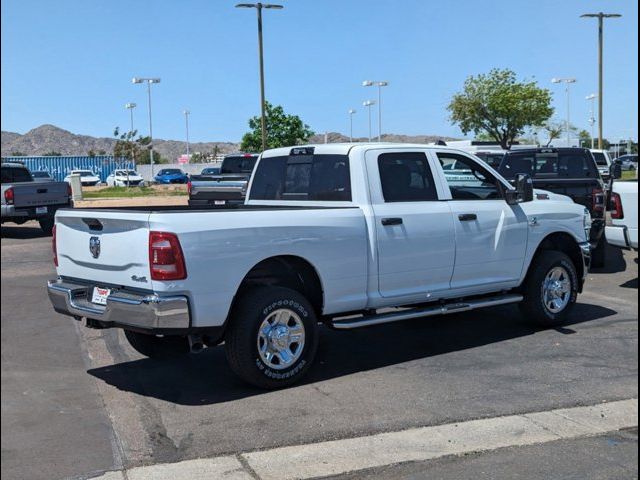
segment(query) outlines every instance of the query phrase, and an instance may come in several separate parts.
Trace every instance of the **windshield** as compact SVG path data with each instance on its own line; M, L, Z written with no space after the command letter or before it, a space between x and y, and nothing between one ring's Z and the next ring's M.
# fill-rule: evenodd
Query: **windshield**
M592 152L598 166L605 166L605 167L609 165L606 157L604 153L600 152Z
M164 169L159 172L159 175L177 175L182 174L182 171L178 169Z
M204 175L215 175L220 173L220 168L206 168L202 170L201 174Z
M525 152L511 153L505 156L499 170L504 177L509 180L513 180L517 174L525 174L529 175L533 178L598 178L599 174L593 161L586 154L569 151L570 152Z
M137 173L134 171L130 170L128 171L116 171L116 176L128 176L126 175L133 176L137 176Z
M221 167L221 173L226 174L248 173L248 174L252 173L255 166L257 160L257 156L253 156L241 157L237 156L225 158Z
M36 172L32 172L32 176L36 178L49 178L49 174L47 172L37 171Z
M79 174L80 174L81 177L91 177L96 176L90 171L76 171L72 173Z

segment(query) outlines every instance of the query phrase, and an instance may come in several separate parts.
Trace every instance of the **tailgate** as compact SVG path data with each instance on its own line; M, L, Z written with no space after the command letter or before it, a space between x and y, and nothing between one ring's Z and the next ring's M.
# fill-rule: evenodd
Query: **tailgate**
M56 216L56 240L59 265L57 271L59 276L90 281L99 285L125 286L150 290L152 287L150 278L148 241L149 233L149 212L130 212L114 210L60 210Z
M23 208L53 205L60 205L67 204L69 200L68 184L65 182L26 182L12 184L14 192L14 205L18 208Z

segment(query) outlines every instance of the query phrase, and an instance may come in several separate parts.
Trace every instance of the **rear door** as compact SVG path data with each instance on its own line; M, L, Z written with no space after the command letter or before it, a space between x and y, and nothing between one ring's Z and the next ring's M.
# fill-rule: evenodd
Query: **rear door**
M378 150L366 153L367 169L369 173L371 197L377 243L379 293L384 297L422 298L426 301L432 293L448 290L455 258L454 228L448 204L439 200L443 192L439 183L434 181L433 166L424 151L414 150L382 151Z
M105 286L124 286L143 289L151 289L148 242L149 232L149 213L141 212L128 212L121 210L62 210L56 214L56 240L58 259L58 274L70 278L98 282Z
M485 285L512 284L519 281L523 267L528 238L528 219L520 206L511 206L505 201L503 192L505 187L495 175L469 156L449 151L439 151L435 153L442 168L443 179L450 192L448 204L454 225L456 246L455 265L451 281L451 289L473 288Z

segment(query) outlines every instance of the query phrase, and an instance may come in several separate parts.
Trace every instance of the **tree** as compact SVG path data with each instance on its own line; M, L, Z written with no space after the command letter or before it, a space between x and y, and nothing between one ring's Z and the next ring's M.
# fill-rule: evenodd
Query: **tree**
M553 121L549 121L543 126L543 130L547 133L546 134L548 141L546 145L548 148L552 144L553 140L560 138L565 130L564 124L559 122Z
M151 138L147 136L145 137L139 136L135 138L137 134L137 130L121 133L118 126L114 130L114 136L117 140L114 146L113 153L114 158L125 159L129 161L134 161L138 164L150 164L150 152ZM154 150L154 163L169 163L166 159L161 156L158 152Z
M48 152L43 154L43 156L52 156L59 157L63 155L59 152L55 151L50 151Z
M304 143L315 133L298 116L286 114L282 106L274 106L265 101L266 111L267 148L274 148L297 145ZM261 151L262 147L261 116L257 116L249 119L249 126L251 130L243 136L240 148L242 151L256 153Z
M592 139L591 135L588 131L583 129L578 134L579 142L579 146L582 147L591 148L592 143Z
M451 122L458 125L465 135L471 132L480 136L484 131L501 144L502 148L509 149L517 137L523 134L528 127L542 126L553 114L550 91L539 87L536 82L530 81L519 82L514 72L508 69L495 69L486 74L468 77L464 84L463 91L454 95L448 107Z
M10 155L10 156L15 157L22 157L26 156L26 154L22 152L18 151L12 151Z

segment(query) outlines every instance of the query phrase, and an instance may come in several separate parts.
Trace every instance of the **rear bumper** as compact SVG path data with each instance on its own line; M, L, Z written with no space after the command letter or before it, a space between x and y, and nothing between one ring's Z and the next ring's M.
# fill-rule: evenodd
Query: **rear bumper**
M106 306L97 305L90 302L93 286L84 284L73 283L60 279L48 281L48 294L55 311L59 313L77 318L85 318L98 321L103 328L114 327L130 327L140 330L146 330L155 332L188 329L190 325L189 303L186 296L159 296L153 293L146 294L117 291L108 296Z
M637 230L631 230L626 226L616 226L612 225L606 227L605 232L607 242L612 245L617 247L629 249L638 249L638 241Z

